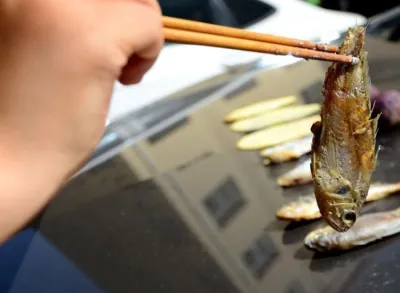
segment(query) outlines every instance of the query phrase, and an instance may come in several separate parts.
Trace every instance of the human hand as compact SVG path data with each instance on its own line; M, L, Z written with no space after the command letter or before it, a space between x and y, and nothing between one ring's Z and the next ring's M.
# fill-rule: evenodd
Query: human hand
M0 4L0 106L1 110L0 125L8 135L7 140L22 152L26 149L36 152L44 152L45 157L50 154L67 158L71 169L82 162L97 144L103 132L114 81L118 79L125 84L139 82L144 73L151 67L162 46L162 32L161 15L158 3L154 0L20 0L6 1L2 0Z
M30 178L31 190L36 192L35 203L30 202L27 215L39 209L66 179L82 165L98 143L103 133L114 83L118 79L124 84L138 83L154 62L163 45L161 15L157 0L0 0L0 131L2 138L0 143L1 163L9 169L7 177L18 174L24 178ZM21 211L19 216L26 220L26 216Z

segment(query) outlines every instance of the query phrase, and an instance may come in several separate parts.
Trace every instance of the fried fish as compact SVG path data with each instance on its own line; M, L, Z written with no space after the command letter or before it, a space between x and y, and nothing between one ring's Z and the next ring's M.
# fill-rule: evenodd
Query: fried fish
M355 65L333 63L328 69L325 77L324 86L322 91L324 99L321 109L321 120L313 124L311 130L314 134L312 147L311 169L314 185L314 191L319 209L323 218L331 227L340 232L345 232L354 225L367 196L370 184L371 177L376 165L377 153L375 149L378 117L372 119L371 115L372 109L370 99L370 82L368 72L367 53L364 49L365 28L361 27L350 28L338 52L344 55L352 55L359 58L360 62Z
M239 150L261 150L270 147L278 145L286 142L295 140L307 136L312 135L310 128L313 123L320 120L320 114L309 116L301 119L273 126L250 133L245 135L237 141L236 146Z
M260 152L260 156L267 160L271 163L280 163L288 161L297 159L304 155L305 155L311 152L312 135L303 138L285 143L272 147L264 149Z
M293 169L287 172L280 176L277 180L277 182L280 186L285 187L300 185L305 184L312 182L312 178L310 170L310 163L311 161L312 160L308 159L300 163Z
M314 230L307 235L304 240L304 244L309 248L322 252L333 250L348 250L358 246L362 246L389 236L396 234L400 232L400 207L391 211L373 213L362 215L353 226L353 227L345 232L338 232L330 226Z

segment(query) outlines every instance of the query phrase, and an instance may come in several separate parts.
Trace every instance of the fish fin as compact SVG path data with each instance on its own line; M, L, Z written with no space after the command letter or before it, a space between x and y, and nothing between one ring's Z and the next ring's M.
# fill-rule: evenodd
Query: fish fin
M364 123L358 127L358 128L353 131L353 134L354 136L359 135L365 134L368 130L368 129L367 125L368 127L369 122L365 123Z
M371 128L371 122L372 124L373 130L375 131L373 119L370 119L365 122L361 123L353 132L353 135L360 135L365 134L368 130L370 126Z
M378 155L381 149L381 147L379 144L378 146L374 156L374 169L375 169L377 165Z
M374 132L374 139L376 142L376 138L378 133L378 121L381 115L381 113L371 120ZM379 152L381 148L381 147L379 144L378 146L374 156L374 169L377 165L377 161Z
M378 123L379 119L382 114L383 113L379 113L375 118L371 119L372 124L374 132L374 134L375 140L378 132Z
M378 128L378 121L381 114L378 114L378 116L372 119L369 119L367 122L363 123L359 126L353 131L353 135L358 135L365 134L368 130L369 126L373 125L372 126L374 134L373 134L375 139L377 134Z
M337 156L336 147L335 143L334 143L329 140L327 144L326 151L327 157L326 155L327 161L327 165L330 172L339 172Z
M310 165L310 169L312 177L313 178L315 178L315 172L314 168L315 160L315 153L317 152L320 142L320 138L322 130L322 123L321 121L317 121L312 124L311 129L310 129L313 134L313 138L311 144L311 153L312 153Z
M321 121L317 121L312 124L311 129L310 129L314 136L312 142L312 149L314 149L318 147L320 140L320 138L322 130L322 123Z
M375 110L376 103L375 99L372 105L372 107L370 102L370 115L372 116L373 111Z

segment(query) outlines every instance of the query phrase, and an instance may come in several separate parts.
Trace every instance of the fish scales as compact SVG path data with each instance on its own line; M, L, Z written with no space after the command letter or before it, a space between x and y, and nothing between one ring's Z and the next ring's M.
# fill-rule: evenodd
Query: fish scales
M337 231L344 232L352 227L358 216L367 196L373 171L374 171L377 157L377 153L375 149L378 116L372 120L370 98L367 53L364 49L365 29L362 27L350 28L339 50L339 54L357 56L361 61L355 65L351 65L339 63L333 63L327 71L322 92L324 98L321 108L321 120L313 124L311 128L313 135L311 165L310 164L314 187L314 191L321 215L328 224Z

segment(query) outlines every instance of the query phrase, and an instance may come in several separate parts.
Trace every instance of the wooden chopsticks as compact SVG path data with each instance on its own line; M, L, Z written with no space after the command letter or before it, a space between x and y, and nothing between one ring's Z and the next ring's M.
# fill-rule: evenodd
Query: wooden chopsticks
M200 22L176 18L163 16L164 36L166 41L190 44L234 49L279 55L290 55L301 58L343 63L352 64L357 64L360 60L356 57L336 54L339 47L335 46L315 43L310 41L293 39L279 36L257 33L239 29L211 24Z

